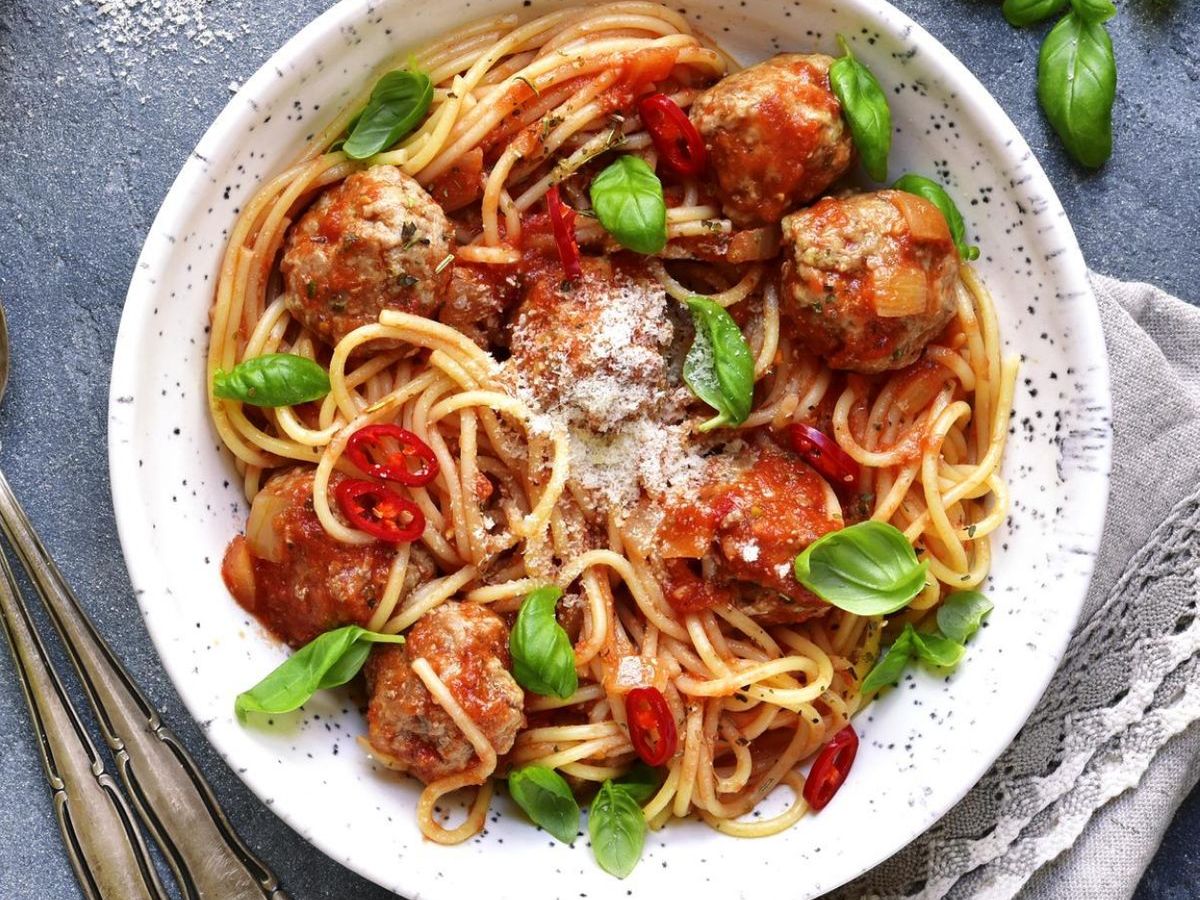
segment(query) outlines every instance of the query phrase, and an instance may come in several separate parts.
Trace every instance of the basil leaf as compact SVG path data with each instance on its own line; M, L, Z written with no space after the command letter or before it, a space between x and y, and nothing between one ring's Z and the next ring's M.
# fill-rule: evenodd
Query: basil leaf
M860 686L860 694L865 697L886 686L896 685L912 658L914 651L912 626L906 627L872 669Z
M325 396L330 390L329 378L325 369L311 359L291 354L277 353L250 358L239 364L230 372L219 370L213 375L213 394L219 398L236 400L259 407L282 407L315 400Z
M860 695L866 696L877 691L883 687L896 684L911 660L915 658L930 665L941 668L952 668L960 662L965 652L963 644L937 633L924 633L916 631L911 624L906 624L902 632L864 680L860 688Z
M683 378L697 397L718 411L718 415L699 426L699 431L707 431L717 427L742 424L748 417L752 406L754 382L754 359L745 338L730 314L718 304L706 298L690 297L687 302L695 323L696 337L684 361Z
M562 776L546 766L531 765L510 773L508 780L508 790L514 800L525 812L533 822L564 843L571 844L577 836L580 818L580 809L570 788Z
M604 782L592 803L589 812L589 831L593 852L598 863L604 870L619 878L624 878L632 872L640 858L643 848L647 828L642 809L628 791L617 788L611 780Z
M981 625L982 620L994 607L991 601L982 593L975 591L961 591L950 594L938 609L936 616L939 630L949 638L964 645Z
M346 683L358 674L367 657L370 643L404 643L404 637L370 632L354 624L324 633L301 648L251 689L238 695L235 701L235 711L239 719L244 721L248 712L275 714L293 711L308 701L316 691Z
M510 636L510 652L512 657L514 677L521 686L535 694L568 698L578 689L578 678L575 667L575 655L569 637L555 619L555 606L562 592L557 586L547 586L530 592L523 602Z
M982 619L993 608L993 604L981 593L974 591L952 593L937 610L937 621L940 633L921 633L908 624L860 685L861 696L868 696L883 687L897 682L908 664L914 657L935 667L952 668L960 662L965 652L964 644L979 627Z
M660 770L641 761L639 761L613 783L613 787L625 791L637 804L642 805L649 801L659 790L663 781L663 776Z
M914 173L907 173L893 183L893 188L921 197L934 204L942 213L946 220L953 240L962 258L966 260L975 260L980 256L979 248L967 244L965 222L956 204L939 182Z
M1117 77L1116 63L1112 42L1103 24L1088 20L1072 11L1062 18L1046 37L1040 52L1038 76L1038 97L1044 112L1071 156L1086 167L1099 168L1112 154L1112 111L1116 93Z
M619 157L594 179L590 187L590 196L593 209L602 226L624 247L642 254L653 254L662 250L667 240L666 209L661 182L646 162L638 156L624 155Z
M705 431L728 422L732 417L717 375L712 344L705 331L697 324L694 341L685 359L682 377L697 398L717 410L719 415L700 426Z
M884 91L871 71L854 57L845 38L838 34L838 41L845 55L834 62L829 71L830 84L841 105L855 145L870 176L876 181L885 181L888 173L888 159L892 137L892 125L889 105Z
M386 74L377 82L366 105L341 149L352 159L366 159L384 150L415 129L428 110L433 96L433 86L426 73L403 70L396 70Z
M323 690L335 688L345 684L352 680L361 670L369 655L371 648L371 642L360 640L352 644L325 672L318 686L318 690Z
M965 652L964 645L939 634L923 633L912 630L912 637L914 654L922 661L930 665L941 668L950 668L956 665L962 658ZM905 629L911 629L912 625L908 625Z
M831 605L858 615L879 615L891 613L908 604L923 589L928 562L918 562L911 544L893 525L875 521L866 521L828 534L818 539L798 555L794 563L795 578Z
M1117 9L1111 0L1070 0L1072 8L1076 14L1089 22L1096 23L1104 23L1117 15Z
M1069 0L1005 0L1002 9L1003 14L1008 22L1015 27L1022 27L1037 23L1059 13L1068 6Z

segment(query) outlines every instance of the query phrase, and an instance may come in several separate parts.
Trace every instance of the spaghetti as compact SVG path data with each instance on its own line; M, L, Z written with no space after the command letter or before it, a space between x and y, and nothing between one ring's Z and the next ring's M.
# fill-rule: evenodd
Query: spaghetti
M394 166L440 198L461 172L478 170L477 196L451 214L454 263L507 272L537 254L556 265L542 203L554 184L577 209L588 206L580 181L615 150L659 164L653 141L636 112L636 97L656 89L683 109L737 66L677 13L647 1L560 10L526 22L507 15L473 24L405 60L430 76L434 95L427 117L399 145L360 162L336 148L369 95L364 92L315 137L296 163L263 185L242 210L229 237L212 312L209 376L263 354L286 352L327 364L331 390L310 406L253 407L209 394L213 421L253 501L274 469L299 465L312 468L312 510L329 540L354 548L377 543L337 514L331 481L357 472L345 457L349 438L369 425L394 422L431 449L439 477L406 491L426 523L420 543L387 547L385 587L362 625L388 634L403 632L454 597L511 618L531 590L550 583L570 592L580 619L573 652L580 685L571 697L526 696L529 724L502 756L425 658L411 668L475 751L470 767L427 784L417 810L422 833L438 843L458 843L483 829L495 773L539 763L586 784L620 776L636 759L629 732L621 660L639 659L641 682L658 686L678 727L678 746L643 814L653 828L694 813L725 834L757 837L785 830L805 813L801 765L849 723L862 701L859 684L878 653L885 621L832 608L783 623L728 601L681 608L664 581L664 556L645 515L684 504L708 458L730 446L755 447L790 423L826 420L834 441L861 469L856 493L848 498L817 477L814 505L831 524L871 519L894 524L930 564L926 586L885 627L924 622L950 591L979 586L989 571L989 535L1004 522L1009 496L999 470L1013 399L1016 363L1003 357L994 303L966 265L952 287L953 316L914 365L870 375L835 371L788 328L768 230L742 228L727 218L703 177L674 178L667 192L666 247L642 272L672 302L702 294L743 322L754 364L754 404L748 419L718 436L698 436L695 400L682 420L626 428L618 453L646 458L673 453L684 462L657 463L660 483L647 485L646 466L621 469L619 486L587 476L586 430L525 384L519 355L503 363L489 343L435 318L390 308L328 347L289 307L278 265L289 230L317 196L369 167ZM465 786L478 788L464 823L447 829L434 813L439 797ZM581 247L604 255L616 250L598 220L581 216L574 231ZM788 810L771 818L745 818L781 783L796 795ZM749 252L715 260L705 248L741 239ZM433 561L422 577L418 557Z

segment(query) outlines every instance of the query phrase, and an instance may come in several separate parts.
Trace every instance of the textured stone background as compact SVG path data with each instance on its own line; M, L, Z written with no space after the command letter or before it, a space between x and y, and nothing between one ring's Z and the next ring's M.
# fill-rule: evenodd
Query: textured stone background
M3 465L43 537L102 631L196 756L241 834L273 866L295 898L382 897L383 893L314 851L253 798L202 739L167 682L137 613L120 554L109 498L105 442L108 372L125 290L145 232L181 163L232 92L276 47L329 4L328 0L154 0L169 11L193 14L182 25L166 26L148 41L143 26L124 44L111 16L135 0L108 0L109 15L99 13L100 0L0 0L0 286L15 344L15 373L0 413ZM1100 174L1081 173L1068 162L1034 107L1037 33L1016 32L1004 25L997 0L895 0L970 66L1018 124L1047 169L1071 217L1090 266L1115 276L1153 281L1193 301L1200 302L1200 215L1200 9L1188 0L1127 0L1112 27L1121 69L1115 160ZM3 654L0 663L0 899L78 897L62 851L23 700ZM1185 802L1138 894L1140 899L1196 897L1200 887L1200 795Z

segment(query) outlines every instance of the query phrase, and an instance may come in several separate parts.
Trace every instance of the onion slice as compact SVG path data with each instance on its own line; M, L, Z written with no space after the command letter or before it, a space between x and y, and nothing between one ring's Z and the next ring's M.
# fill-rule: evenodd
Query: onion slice
M246 539L250 550L255 557L274 563L283 562L284 546L275 524L275 518L289 507L289 502L284 498L265 490L259 492L253 500L246 530Z
M875 311L880 317L893 318L917 315L927 312L929 301L929 291L926 273L921 269L907 264L890 270L877 270L873 279L874 285L873 296Z
M624 695L637 688L654 687L661 691L665 690L667 679L666 672L655 657L627 655L619 657L616 661L616 665L606 670L603 680L605 690L607 694Z

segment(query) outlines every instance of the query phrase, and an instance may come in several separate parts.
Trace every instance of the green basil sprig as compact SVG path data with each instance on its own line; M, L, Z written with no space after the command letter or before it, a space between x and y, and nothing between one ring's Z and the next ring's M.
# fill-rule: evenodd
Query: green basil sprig
M833 63L829 72L830 85L841 105L855 145L869 174L875 181L882 182L888 178L888 159L892 138L892 125L890 109L886 96L880 84L869 68L855 58L843 36L838 35L838 41L845 55Z
M938 668L952 668L960 662L965 652L965 643L978 629L984 616L994 607L982 593L974 591L952 593L938 609L937 620L940 633L918 632L908 623L860 685L861 695L867 696L886 686L896 684L909 664L914 658Z
M860 688L860 694L866 696L884 687L897 683L910 662L915 658L939 668L950 668L957 664L966 650L963 646L940 635L917 632L911 624L906 624L904 629L884 655L864 680Z
M372 632L355 625L350 625L324 633L301 648L251 689L238 695L235 701L235 711L239 719L244 721L248 712L279 714L295 710L308 701L316 691L336 687L348 682L358 674L368 657L371 643L404 643L403 636Z
M964 645L979 628L983 619L993 608L992 602L984 595L977 591L958 591L948 596L937 611L936 617L939 630L950 639Z
M639 762L616 781L606 780L594 799L589 812L589 834L596 860L607 871L623 879L633 870L641 855L646 829L645 820L641 808L658 790L662 780L660 771ZM509 793L530 819L560 841L571 844L578 835L580 808L569 786L559 773L545 766L530 765L512 772L508 779Z
M739 425L748 418L752 406L754 382L754 360L744 336L730 314L713 300L692 296L687 302L695 323L696 338L685 359L682 377L696 396L717 411L718 415L699 425L699 431L707 431L717 427Z
M914 631L913 636L913 645L917 659L939 668L951 668L958 664L965 652L965 648L963 644L936 633L923 633Z
M330 391L330 382L326 370L309 358L283 353L274 353L251 358L240 363L231 371L218 370L213 376L213 392L216 397L234 400L261 407L277 407L293 405L322 398Z
M1117 15L1117 9L1112 0L1070 0L1072 8L1077 15L1090 22L1099 23L1105 22Z
M663 781L663 776L660 769L651 766L639 760L628 771L613 782L614 786L627 792L634 801L641 805L649 801L659 790Z
M951 236L962 258L966 260L976 260L980 254L979 247L967 245L965 220L951 197L938 182L914 173L907 173L893 183L893 188L921 197L932 203L941 211L947 222Z
M619 157L593 180L589 192L593 209L602 226L623 246L636 252L649 255L661 251L667 242L666 208L661 182L647 163L638 156L624 155Z
M865 697L884 687L896 684L913 657L913 636L916 632L908 625L879 659L860 686L860 694Z
M580 809L570 788L562 776L548 767L537 765L530 765L512 772L508 779L508 790L514 800L525 812L533 822L564 843L571 844L577 836L580 819Z
M563 592L556 586L548 586L531 591L523 602L510 636L510 652L513 664L513 674L519 685L536 694L567 699L578 689L578 677L575 667L575 655L569 637L555 619L555 607Z
M827 534L811 544L795 558L794 573L797 580L831 605L858 615L883 615L896 611L909 603L924 588L928 561L918 562L912 546L900 531L890 524L874 521L867 521Z
M1003 14L1008 22L1015 27L1023 27L1040 22L1057 14L1067 7L1070 0L1005 0L1002 9Z
M433 96L433 85L425 73L406 70L396 70L386 74L376 83L366 106L354 123L349 136L340 148L352 159L366 159L384 150L415 129L428 110Z
M589 809L589 831L593 852L598 863L604 870L619 878L624 878L633 871L642 854L647 827L641 806L629 791L609 780L601 786Z
M1038 75L1038 97L1044 112L1070 154L1083 165L1098 169L1112 154L1112 111L1116 93L1117 75L1115 56L1111 39L1103 23L1072 10L1065 15L1047 36L1040 51Z

